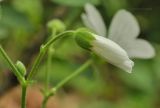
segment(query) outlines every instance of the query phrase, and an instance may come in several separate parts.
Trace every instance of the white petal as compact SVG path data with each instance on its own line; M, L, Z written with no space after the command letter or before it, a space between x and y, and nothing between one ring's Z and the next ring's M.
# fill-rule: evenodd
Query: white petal
M121 10L117 12L113 18L113 19L110 26L109 30L109 34L108 38L112 40L118 44L120 45L126 42L127 40L134 39L139 35L140 31L139 25L135 17L129 12L125 10Z
M86 15L87 19L90 24L91 26L92 24L92 27L87 25L85 25L91 29L96 32L96 34L103 36L106 36L107 32L107 30L105 24L101 15L97 9L91 4L90 5L89 3L85 5L85 7ZM83 18L85 16L83 16L82 15L83 22L86 18Z
M112 40L121 46L127 53L130 58L139 58L146 59L153 58L155 56L155 52L153 47L152 46L148 41L141 39L137 39L138 34L139 36L140 30L139 25L135 17L129 12L125 10L121 10L117 12L112 21L111 25L109 29L109 36L108 38Z
M85 26L94 32L97 33L94 27L90 21L85 13L84 12L81 16L83 22Z
M129 59L129 60L124 61L123 64L124 65L118 66L122 69L125 70L129 73L133 72L132 71L132 67L134 66L134 62L133 61Z
M128 40L126 44L125 46L125 44L121 46L127 51L127 52L130 58L139 58L146 59L153 58L155 55L155 51L153 47L148 41L141 39L135 39L131 41Z
M133 61L130 60L125 50L120 47L119 45L112 41L101 36L99 36L95 35L95 37L96 39L91 42L93 43L91 43L93 47L92 48L93 52L94 52L98 55L104 58L109 62L114 65L130 73L131 73L133 65L134 65Z

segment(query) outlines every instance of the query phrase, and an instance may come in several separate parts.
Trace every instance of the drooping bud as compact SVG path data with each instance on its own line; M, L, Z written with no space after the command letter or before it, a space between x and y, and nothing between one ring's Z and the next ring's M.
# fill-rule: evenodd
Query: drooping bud
M53 31L59 32L63 32L66 28L65 24L60 20L58 19L54 19L52 20L47 23L47 27Z
M16 67L18 71L19 71L22 76L25 76L26 74L26 68L22 62L21 61L17 61L16 63Z

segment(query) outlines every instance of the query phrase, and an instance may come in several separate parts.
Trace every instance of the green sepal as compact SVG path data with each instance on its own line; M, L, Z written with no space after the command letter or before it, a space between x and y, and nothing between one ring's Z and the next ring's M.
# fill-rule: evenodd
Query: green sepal
M77 30L76 29L75 35L75 39L78 45L83 48L87 50L90 50L92 46L91 43L94 39L95 41L95 38L92 33L87 30L87 29L82 28Z

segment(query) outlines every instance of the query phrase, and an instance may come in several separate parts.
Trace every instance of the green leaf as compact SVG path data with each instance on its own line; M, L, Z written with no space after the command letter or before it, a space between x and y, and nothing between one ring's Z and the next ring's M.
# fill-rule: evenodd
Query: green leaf
M73 6L80 7L78 6L83 6L87 3L91 3L96 5L100 3L100 1L98 0L52 0L52 1L61 5Z

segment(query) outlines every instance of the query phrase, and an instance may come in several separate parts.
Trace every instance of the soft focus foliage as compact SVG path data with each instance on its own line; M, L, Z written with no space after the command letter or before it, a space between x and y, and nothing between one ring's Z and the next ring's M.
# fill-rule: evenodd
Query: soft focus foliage
M134 59L135 65L132 74L121 72L121 70L107 63L93 55L96 62L87 70L82 74L65 85L63 90L59 92L59 96L70 96L70 93L74 92L77 96L81 95L82 101L78 101L77 104L82 108L159 108L160 106L160 53L160 15L159 13L160 9L159 5L160 1L140 0L3 0L0 4L1 5L0 12L1 16L0 23L0 42L15 63L17 59L23 62L29 70L39 50L39 46L48 39L51 33L46 24L53 19L59 19L65 23L67 29L75 29L84 26L83 22L81 20L81 14L84 13L84 5L89 2L96 6L100 12L104 20L105 25L109 26L113 16L119 9L125 9L134 14L140 24L141 32L139 37L148 41L152 44L156 51L156 56L153 58L144 60L138 59ZM52 57L52 66L50 69L50 85L53 86L75 70L85 61L90 57L89 53L76 45L72 38L64 38L61 40L56 42L54 46L55 51ZM16 85L17 85L17 80L8 69L8 65L0 55L0 94L8 94L7 90ZM44 80L43 78L46 70L46 61L47 57L45 57L40 66L37 78L38 80L35 84L39 81L42 85ZM71 105L75 104L67 100ZM65 105L60 108L66 108Z

